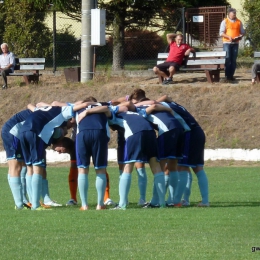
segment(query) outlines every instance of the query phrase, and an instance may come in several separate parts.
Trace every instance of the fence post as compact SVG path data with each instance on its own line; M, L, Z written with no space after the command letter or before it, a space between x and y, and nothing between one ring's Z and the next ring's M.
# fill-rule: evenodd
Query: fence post
M183 40L185 44L186 42L186 26L185 11L185 7L183 7L182 10L182 26Z

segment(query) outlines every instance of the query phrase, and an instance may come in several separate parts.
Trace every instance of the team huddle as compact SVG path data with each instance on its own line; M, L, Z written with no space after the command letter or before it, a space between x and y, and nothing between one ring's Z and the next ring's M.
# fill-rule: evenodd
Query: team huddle
M49 206L60 206L49 197L46 167L46 147L51 146L56 151L69 153L71 157L71 167L69 177L69 182L71 197L67 205L77 205L76 193L78 188L81 204L80 210L88 210L88 176L91 157L96 172L97 210L102 210L113 203L109 196L109 178L107 173L108 143L110 139L110 129L117 132L117 151L119 170L119 203L110 209L126 209L129 202L128 195L130 190L132 173L135 166L137 173L140 198L137 204L145 208L156 208L190 206L189 198L191 191L192 177L191 168L196 175L202 200L197 206L204 207L209 207L208 192L208 179L203 167L204 159L205 133L191 114L182 106L172 101L171 97L163 96L155 100L149 100L142 89L135 89L131 95L107 102L99 102L93 97L89 97L84 100L73 103L64 103L55 101L50 104L41 102L34 106L29 104L27 109L16 114L7 121L2 128L2 137L9 168L8 175L8 181L14 200L16 209L42 210ZM153 174L153 188L152 197L147 203L146 199L147 179L145 166L148 162ZM69 128L73 128L74 135L71 139L66 136ZM169 194L165 199L167 189ZM39 203L43 197L43 202Z

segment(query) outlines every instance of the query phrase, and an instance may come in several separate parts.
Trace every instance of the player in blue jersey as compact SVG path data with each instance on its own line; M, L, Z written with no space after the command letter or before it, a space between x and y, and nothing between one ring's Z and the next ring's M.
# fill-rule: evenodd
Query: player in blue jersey
M3 145L6 152L6 156L8 163L8 181L14 200L15 204L15 208L19 210L21 209L28 208L29 203L23 191L23 187L25 183L26 167L24 167L24 160L21 148L19 137L19 131L23 123L30 114L32 114L31 110L28 109L21 111L10 118L3 126L1 132L1 136L3 141ZM22 180L23 182L23 186L22 185Z
M64 136L64 132L66 132L66 127L71 127L71 122L68 121L74 117L74 111L83 108L86 104L82 104L72 107L73 106L61 107L41 107L36 111L29 116L27 118L22 126L20 130L19 136L24 157L26 165L33 168L32 183L32 209L37 210L42 209L39 202L41 194L42 181L44 173L46 169L46 155L45 148L51 144L53 140Z
M90 161L91 156L92 158L96 173L97 206L96 209L99 210L105 209L104 201L104 197L106 186L106 172L108 152L108 142L110 138L110 133L106 115L104 113L100 113L92 114L79 120L78 119L78 115L82 112L86 111L86 109L90 109L92 107L91 105L86 108L79 110L76 114L77 127L76 144L76 152L78 172L78 187L82 204L80 210L88 210L88 177ZM97 102L96 98L91 97L84 99L84 102Z
M202 200L197 206L202 207L209 207L208 188L208 179L206 173L204 169L204 157L205 139L205 135L203 130L195 119L184 107L180 105L175 102L173 102L171 98L166 95L156 100L166 106L171 108L174 112L182 117L187 124L191 130L185 133L184 144L183 159L179 160L178 165L179 171L184 172L188 172L188 181L186 180L187 185L185 190L184 195L183 205L189 205L189 199L191 191L192 177L190 170L191 167L197 178Z
M110 108L102 106L104 107L99 107L93 108L84 112L83 117L93 113L106 113L110 127L118 132L120 143L118 143L118 164L124 164L123 174L121 174L119 184L119 190L120 200L118 205L113 209L126 209L131 182L131 175L135 162L149 163L154 176L154 183L158 193L160 207L165 207L165 195L164 174L161 169L160 164L157 162L158 152L156 137L152 124L146 120L137 113L128 111L127 108L122 106Z
M157 138L159 150L159 158L162 170L164 169L167 162L168 168L171 172L169 180L169 198L166 205L169 206L175 206L179 204L181 199L175 198L177 190L182 189L184 193L185 186L180 188L179 183L179 176L177 168L177 161L182 158L182 152L183 140L184 128L180 123L173 115L173 111L171 109L159 104L149 105L141 105L141 103L137 103L136 106L138 112L154 125L156 130L158 130L158 138ZM151 201L149 206L154 207L158 202L156 191L155 188L153 192L153 197Z

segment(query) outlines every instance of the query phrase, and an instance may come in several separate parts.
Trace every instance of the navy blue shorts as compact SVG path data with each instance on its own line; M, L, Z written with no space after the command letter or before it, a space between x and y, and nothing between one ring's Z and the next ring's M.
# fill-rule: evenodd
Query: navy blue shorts
M178 63L174 62L164 62L160 64L159 64L156 66L159 70L164 72L168 77L169 75L169 70L168 70L170 66L173 66L177 72L178 70L179 72L180 65Z
M45 148L46 150L47 146L41 138L35 133L31 131L27 131L20 134L20 141L23 154L26 165L30 165L39 166L46 168L46 153Z
M3 141L3 145L6 152L6 156L7 160L16 159L19 161L23 161L24 160L21 148L20 141L18 138L11 134L10 134L8 130L4 131L6 130L2 129L1 136Z
M108 149L108 143L109 139L105 130L85 130L80 132L79 132L76 137L76 149L77 167L80 168L88 168L90 164L90 159L92 156L93 163L95 167L95 169L105 168L107 167Z
M157 140L159 149L159 158L160 160L165 159L180 159L182 158L182 154L184 137L184 133L183 129L177 128L164 133L159 136L158 136Z
M154 130L146 130L148 131L144 131L138 132L129 137L124 143L124 146L122 142L121 141L121 145L118 150L118 163L126 164L127 163L138 162L142 162L147 163L153 157L159 158L158 157L158 150L156 136Z
M185 132L183 154L183 159L182 159L178 161L178 165L186 166L190 167L203 166L204 164L204 159L205 139L205 135L201 127L196 127L191 129L191 131L187 132Z

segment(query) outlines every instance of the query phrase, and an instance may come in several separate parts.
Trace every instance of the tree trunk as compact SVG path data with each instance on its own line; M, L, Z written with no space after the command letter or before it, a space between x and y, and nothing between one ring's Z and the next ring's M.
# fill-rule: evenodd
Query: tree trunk
M113 62L112 69L115 71L124 69L124 29L123 20L120 16L116 15L113 22Z

